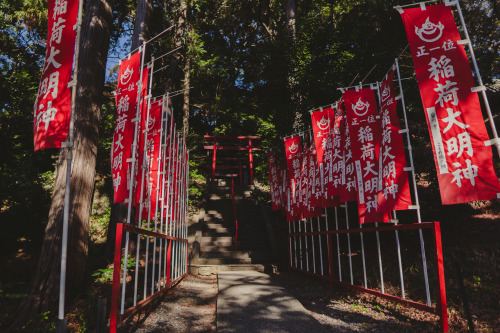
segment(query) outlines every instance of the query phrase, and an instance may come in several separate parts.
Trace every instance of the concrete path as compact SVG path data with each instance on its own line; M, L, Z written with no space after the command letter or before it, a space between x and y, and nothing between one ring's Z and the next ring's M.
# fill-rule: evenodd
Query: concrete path
M310 332L326 332L325 328L311 316L298 300L292 296L282 287L272 282L267 274L251 271L238 271L234 272L222 272L218 273L219 292L217 302L217 332Z

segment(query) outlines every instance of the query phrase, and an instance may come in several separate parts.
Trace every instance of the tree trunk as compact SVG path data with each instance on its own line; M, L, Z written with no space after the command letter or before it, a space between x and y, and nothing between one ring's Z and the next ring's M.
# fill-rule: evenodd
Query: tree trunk
M186 0L180 0L179 6L179 10L177 23L175 31L175 48L182 47L183 41L185 26L187 10L187 5ZM180 52L175 52L171 58L168 72L168 76L166 84L166 92L170 92L174 91L175 87L175 82L179 77L179 68L181 60ZM170 100L168 105L171 105Z
M131 50L132 51L136 50L141 44L149 38L149 27L151 19L152 7L151 0L138 0L136 14ZM108 229L105 250L108 261L113 259L116 231L116 223L127 223L127 216L128 204L124 203L114 203L112 207ZM135 217L135 214L131 215Z
M131 50L135 50L145 41L149 38L149 27L151 18L152 8L151 0L138 0L136 14L134 29L134 34L133 34Z
M83 283L86 276L86 266L88 254L89 222L94 185L101 98L104 85L105 70L110 38L110 30L112 23L112 0L88 0L86 5L81 37L77 94L76 99L72 172L70 186L70 205L68 244L67 279L66 291L68 296L74 294ZM20 327L34 317L37 313L50 311L54 314L58 302L64 193L66 176L66 149L62 149L59 158L53 197L49 214L49 219L36 272L31 281L27 297L22 303L12 324L12 328Z
M186 49L184 75L184 89L185 89L184 93L183 108L183 124L186 131L186 137L189 131L189 122L190 100L190 75L191 63L189 54ZM189 34L191 27L189 23L188 8L186 1L182 1L184 2L184 7L182 8L185 19L186 33L186 43L191 43L192 41Z
M190 84L190 60L188 56L186 56L185 70L184 77L184 89L183 114L183 124L187 135L189 131L189 122L190 100L190 88L189 90Z
M286 26L289 38L294 42L296 38L296 9L295 0L285 0L286 23Z
M300 108L301 97L300 93L297 89L298 81L296 73L296 52L295 48L296 38L296 7L295 0L285 0L286 25L289 43L289 50L288 55L289 59L288 66L288 88L290 95L290 103L291 101L290 109L293 110L294 118L292 127L296 131L300 130L304 126L302 114Z

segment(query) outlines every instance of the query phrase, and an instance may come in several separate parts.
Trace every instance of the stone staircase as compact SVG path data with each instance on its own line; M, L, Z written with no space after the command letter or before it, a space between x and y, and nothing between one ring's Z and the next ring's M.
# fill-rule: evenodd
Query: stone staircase
M205 275L215 274L220 271L241 270L251 270L264 271L265 265L270 264L274 261L262 209L250 197L251 187L235 187L235 194L238 225L238 236L236 242L231 193L231 188L226 186L219 186L210 190L206 204L204 218L198 222L198 233L195 241L199 242L199 250L197 254L192 256L190 263L190 272L194 274Z

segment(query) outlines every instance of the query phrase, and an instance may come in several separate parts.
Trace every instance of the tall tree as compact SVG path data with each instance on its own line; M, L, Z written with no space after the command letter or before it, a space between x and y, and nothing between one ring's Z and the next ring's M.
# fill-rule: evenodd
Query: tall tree
M75 114L73 157L72 169L68 245L67 280L67 293L74 292L84 283L88 253L89 222L94 185L100 105L104 83L105 70L110 38L110 30L112 23L112 0L88 0L85 9L85 17L83 21L80 48L78 81ZM55 186L42 248L36 272L31 281L27 297L22 303L12 326L19 327L26 323L39 312L54 311L57 305L60 270L61 240L66 172L66 158L68 151L62 148L59 156Z
M149 35L150 25L152 9L152 5L151 0L138 0L134 28L134 33L132 39L132 44L131 49L132 51L138 48L142 43L148 39Z
M186 131L186 136L189 131L189 122L190 100L190 80L191 62L190 55L187 50L185 54L184 78L183 85L185 89L183 95L183 125ZM188 5L186 0L182 0L182 6L183 15L185 19L185 29L186 43L191 44L193 39L190 36L191 26L189 22L189 10Z

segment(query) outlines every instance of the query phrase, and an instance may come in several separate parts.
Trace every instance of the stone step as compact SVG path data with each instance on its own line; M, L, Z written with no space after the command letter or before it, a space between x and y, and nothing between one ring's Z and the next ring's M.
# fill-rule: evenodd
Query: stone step
M228 236L220 237L202 236L201 242L201 246L205 245L203 244L210 245L216 245L214 244L206 244L209 243L214 242L218 243L222 245L222 243L229 243L229 241L232 245L233 237Z
M218 232L212 231L208 230L210 231L202 231L202 237L210 237L214 238L225 237L232 237L233 235L233 233L228 231L229 232Z
M244 259L222 258L200 258L195 261L196 264L211 265L215 265L236 264L249 264L253 263L252 259L248 258Z
M204 251L200 253L200 258L219 258L238 259L246 259L250 258L250 256L248 252L244 251L235 251L232 250L228 251L212 251L206 252Z
M259 264L233 264L217 265L213 265L197 264L191 263L189 266L189 273L193 275L207 276L211 275L215 275L219 272L226 271L255 271L264 272L266 266Z
M209 232L224 233L232 233L232 231L230 228L221 226L213 227L215 226L206 226L203 230L204 232L211 231Z

